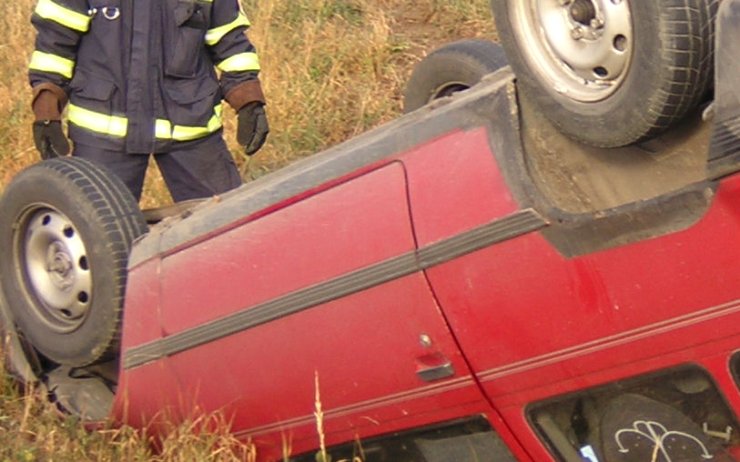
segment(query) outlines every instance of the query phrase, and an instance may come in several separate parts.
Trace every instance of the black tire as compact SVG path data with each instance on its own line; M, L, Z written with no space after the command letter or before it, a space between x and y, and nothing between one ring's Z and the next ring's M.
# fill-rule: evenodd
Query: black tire
M489 41L477 39L467 39L444 45L432 52L415 66L406 88L404 96L404 112L408 113L420 108L434 100L468 89L480 82L483 77L507 65L506 55L502 47L495 43Z
M530 8L538 0L490 0L499 35L518 82L518 87L550 121L569 137L600 147L617 147L641 141L657 135L698 105L712 85L714 24L719 0L632 0L597 2L590 0L563 0L536 11Z
M135 200L124 184L115 176L85 160L74 158L58 158L34 165L19 173L7 187L0 201L0 248L6 249L0 263L0 285L14 322L21 335L45 357L59 364L81 366L111 358L119 346L120 326L127 272L127 262L132 242L148 229Z
M2 339L2 347L3 361L4 371L16 380L20 385L24 385L36 383L43 367L39 364L38 358L33 349L17 331L15 325L12 315L10 313L1 290L0 291L0 339Z

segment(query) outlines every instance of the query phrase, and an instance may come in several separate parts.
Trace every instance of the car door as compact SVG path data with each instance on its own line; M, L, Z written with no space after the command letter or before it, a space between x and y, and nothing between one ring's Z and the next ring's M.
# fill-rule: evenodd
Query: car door
M417 261L403 164L394 161L367 173L330 185L203 240L164 257L161 264L161 314L164 337L160 344L180 384L170 400L184 404L183 409L225 410L233 420L235 431L259 441L289 440L294 452L315 446L316 430L315 406L320 403L328 443L346 441L365 434L482 412L487 405L461 355ZM265 451L282 450L273 445Z
M636 374L646 375L689 364L701 364L713 355L726 359L728 349L736 349L740 278L737 208L740 176L736 175L720 181L715 192L709 185L699 191L709 199L706 211L695 221L684 220L680 230L568 257L545 232L521 230L516 236L428 268L426 273L451 326L481 386L514 433L527 436L519 439L535 460L551 460L546 444L536 437L532 429L554 425L529 412L537 405L563 400L577 391L609 383L617 387ZM432 221L438 214L416 209L421 219L414 221L420 237L440 229ZM681 192L656 199L665 215L683 205ZM561 444L565 460L581 460L575 450L590 451L589 443L579 448ZM569 230L570 223L553 220L542 228L580 236ZM521 208L501 217L491 216L490 223L511 219L527 211ZM409 175L413 198L415 182L428 181L428 170L421 176ZM652 208L639 203L628 209L633 215ZM468 204L480 195L469 195L458 203ZM451 233L441 239L449 241L465 235ZM721 373L727 370L727 363L714 368ZM687 205L682 217L691 216ZM460 210L459 216L474 216Z

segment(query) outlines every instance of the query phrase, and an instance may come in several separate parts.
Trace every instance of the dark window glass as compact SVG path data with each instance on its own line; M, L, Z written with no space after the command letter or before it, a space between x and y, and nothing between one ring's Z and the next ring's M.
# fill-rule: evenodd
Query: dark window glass
M697 367L688 366L587 390L531 406L528 412L529 419L549 448L562 460L569 462L622 462L645 461L649 462L706 461L727 462L735 460L740 453L740 439L736 420L708 374Z
M740 352L736 352L733 356L730 362L730 367L732 374L737 386L740 388Z
M327 451L332 461L397 462L515 462L516 460L485 418L477 417L472 419L383 436L331 448ZM317 461L316 452L292 458L292 462L313 462Z

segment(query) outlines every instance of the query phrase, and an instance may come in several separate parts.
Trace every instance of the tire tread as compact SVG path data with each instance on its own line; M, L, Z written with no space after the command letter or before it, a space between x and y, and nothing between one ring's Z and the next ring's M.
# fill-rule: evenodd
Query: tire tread
M664 131L703 101L713 84L714 26L719 0L655 0L658 19L652 19L659 28L659 42L665 44L661 50L660 69L667 70L650 96L639 101L629 102L622 101L621 107L628 105L629 109L616 109L597 116L589 116L587 112L580 113L558 102L545 85L539 82L523 57L527 52L526 45L519 46L507 18L509 4L525 0L490 0L502 41L514 70L521 82L520 88L524 90L555 126L570 136L592 145L603 147L616 147L646 140ZM629 0L640 6L643 0ZM617 118L609 113L623 113ZM616 125L621 130L613 130Z
M113 174L86 160L72 157L48 160L34 165L21 172L7 188L0 205L0 210L17 210L25 192L41 177L65 186L65 194L80 201L85 201L91 210L95 228L102 234L96 238L103 243L108 260L115 267L111 269L113 288L111 298L105 301L109 317L96 335L95 347L86 353L69 359L76 367L110 359L116 354L120 346L120 327L124 302L128 259L133 242L147 231L147 225L135 200L124 184ZM7 242L8 222L2 221L0 225L4 228L0 232ZM65 362L59 358L51 358L56 361ZM3 278L3 284L9 283Z

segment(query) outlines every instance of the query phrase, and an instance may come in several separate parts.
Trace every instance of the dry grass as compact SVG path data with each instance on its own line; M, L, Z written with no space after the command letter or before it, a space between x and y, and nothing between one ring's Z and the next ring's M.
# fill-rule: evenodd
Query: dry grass
M41 389L27 389L23 391L5 374L0 363L0 461L116 462L120 461L175 462L211 461L218 462L253 461L257 459L254 447L249 444L235 440L229 431L229 424L220 414L196 417L184 423L164 429L156 441L144 430L135 430L129 427L103 428L93 431L88 430L75 418L62 415L46 398Z
M412 67L426 52L443 43L465 37L495 37L487 0L422 0L415 2L391 0L244 0L244 7L253 24L249 36L258 48L262 62L262 80L268 100L271 134L267 144L250 164L246 179L260 176L299 158L309 155L396 117L401 111L401 94ZM0 23L5 34L0 43L0 189L21 169L37 160L31 135L30 93L26 76L26 68L33 45L33 30L28 22L35 0L17 0L6 4ZM141 206L149 207L168 203L169 196L157 172L152 170ZM239 165L244 166L245 158L233 142L235 122L233 111L227 111L226 137Z
M244 7L253 24L250 35L260 54L263 68L262 79L268 101L271 134L267 144L250 163L246 179L259 176L328 147L392 119L400 114L402 91L413 65L432 49L444 43L466 37L495 38L487 0L421 0L413 2L395 0L243 0ZM118 461L149 461L248 460L254 457L250 447L234 441L229 434L227 423L215 417L217 425L197 419L171 429L165 435L158 455L152 452L148 435L128 428L110 429L88 432L74 419L61 417L44 397L33 391L21 396L0 369L0 461ZM33 46L33 31L28 20L36 0L3 1L3 14L0 19L0 96L0 191L20 169L37 161L31 134L30 90L27 83L26 68ZM143 208L166 204L170 199L157 172L151 169L142 203ZM234 111L227 111L226 137L240 167L245 167L245 158L233 141ZM212 431L196 431L205 427Z
M255 25L251 34L259 49L264 68L263 77L273 129L270 143L259 158L261 165L274 168L337 143L397 116L401 108L401 91L412 67L430 43L440 43L456 37L473 21L474 4L487 5L487 1L470 2L438 1L406 2L382 0L304 0L289 2L282 0L247 1L247 10L253 18Z
M5 185L18 170L30 164L36 160L31 133L30 90L27 83L26 68L32 49L31 29L28 21L32 8L32 1L10 2L4 6L4 14L0 16L0 28L6 33L0 44L0 62L3 63L0 69L0 184Z

